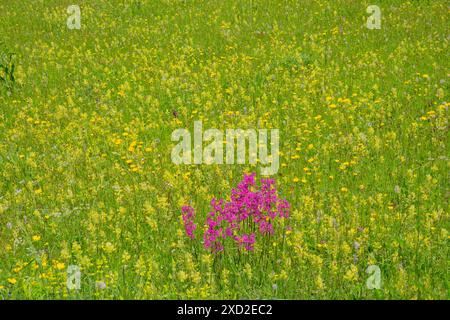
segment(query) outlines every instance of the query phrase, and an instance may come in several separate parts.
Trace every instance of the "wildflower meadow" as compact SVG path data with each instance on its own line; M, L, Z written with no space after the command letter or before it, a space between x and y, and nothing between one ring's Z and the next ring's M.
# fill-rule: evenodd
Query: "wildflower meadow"
M0 300L29 299L449 299L449 160L450 6L446 0L333 0L210 0L0 0Z

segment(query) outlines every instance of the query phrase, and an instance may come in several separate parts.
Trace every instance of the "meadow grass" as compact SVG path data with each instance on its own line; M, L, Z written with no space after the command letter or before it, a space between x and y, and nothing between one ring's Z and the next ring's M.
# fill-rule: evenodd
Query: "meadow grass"
M0 2L0 55L14 54L14 81L0 81L0 299L206 299L210 298L331 299L448 299L449 185L448 117L449 97L449 9L447 1L359 1L341 0L329 1L253 0L249 1L145 0L12 0ZM244 173L259 172L259 165L174 165L171 160L171 132L179 127L191 130L196 120L202 120L204 128L280 128L280 169L275 176L279 196L290 202L292 212L273 237L261 237L252 252L232 249L216 255L203 247L202 238L203 226L212 197L227 198ZM194 241L185 235L181 213L184 204L196 208L197 235ZM380 30L366 29L367 5L378 4L383 16ZM77 4L81 7L81 30L70 30L66 25L68 5ZM68 290L66 283L70 264L81 268L81 289ZM381 270L381 288L369 290L366 269L373 264Z

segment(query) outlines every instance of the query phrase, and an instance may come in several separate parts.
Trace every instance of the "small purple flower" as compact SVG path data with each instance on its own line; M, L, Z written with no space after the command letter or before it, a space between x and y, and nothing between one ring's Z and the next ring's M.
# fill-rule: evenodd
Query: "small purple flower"
M95 284L96 288L100 290L106 289L106 285L105 282L101 281L97 281Z
M249 235L245 234L244 234L241 236L235 236L234 240L235 239L238 242L239 246L243 247L248 251L253 251L253 246L255 242L255 234L253 233Z
M190 206L183 206L182 209L182 216L184 223L185 227L185 231L187 235L189 238L194 239L195 237L194 232L196 228L196 224L194 222L195 213L194 209Z

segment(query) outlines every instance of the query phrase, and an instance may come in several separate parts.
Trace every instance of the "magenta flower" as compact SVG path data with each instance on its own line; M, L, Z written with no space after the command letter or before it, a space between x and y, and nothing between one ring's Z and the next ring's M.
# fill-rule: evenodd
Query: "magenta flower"
M196 224L194 222L195 213L194 209L190 206L183 206L182 209L182 217L184 222L185 230L186 233L189 238L194 239L195 237L194 232L196 228Z
M249 235L245 234L244 234L241 236L235 236L234 239L238 242L239 246L243 247L248 251L253 251L253 245L255 241L255 234L253 233Z
M262 179L259 190L256 181L256 174L244 175L242 182L238 183L237 188L233 188L231 191L230 201L213 198L210 203L211 209L207 216L206 223L206 227L203 238L204 247L216 253L224 250L223 241L228 238L232 239L237 243L238 247L248 251L253 251L256 237L256 233L245 233L246 229L258 230L261 236L266 236L274 234L274 221L281 218L288 219L291 206L287 200L279 198L277 192L274 179ZM184 206L182 210L187 235L193 240L193 231L196 227L193 221L194 211L192 207Z

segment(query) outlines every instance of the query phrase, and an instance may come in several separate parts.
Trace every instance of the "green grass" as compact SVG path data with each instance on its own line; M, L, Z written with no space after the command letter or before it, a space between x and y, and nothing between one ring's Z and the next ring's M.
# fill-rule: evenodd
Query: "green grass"
M393 299L448 299L449 186L448 182L449 30L448 2L444 1L376 1L382 12L382 30L366 29L368 1L270 1L118 0L80 1L82 30L69 30L66 25L68 1L11 0L0 3L0 55L14 52L15 80L0 84L0 299L173 299L184 298ZM171 160L171 131L186 127L192 132L195 120L202 120L204 128L280 128L280 169L275 176L280 194L291 203L290 234L281 233L258 243L253 253L233 252L215 256L202 247L200 225L195 243L184 236L180 207L188 203L197 209L197 223L202 225L212 197L226 197L245 172L259 172L259 166L243 165L175 166ZM81 266L81 290L67 290L66 281L68 265ZM381 268L382 289L368 290L366 269L371 264ZM106 288L98 289L95 282L105 282Z

